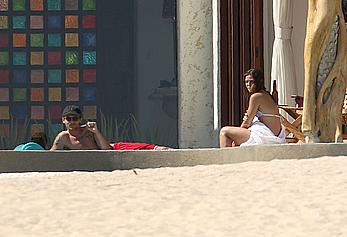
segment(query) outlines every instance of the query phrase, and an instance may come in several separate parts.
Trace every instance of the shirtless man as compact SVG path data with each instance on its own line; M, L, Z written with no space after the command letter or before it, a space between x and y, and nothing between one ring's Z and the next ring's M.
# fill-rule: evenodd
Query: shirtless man
M107 150L113 149L110 145L106 138L99 131L95 122L88 122L84 125L81 125L82 113L78 106L73 105L69 105L64 108L62 117L62 121L66 127L66 131L60 132L56 137L53 143L51 150L94 150L98 149Z

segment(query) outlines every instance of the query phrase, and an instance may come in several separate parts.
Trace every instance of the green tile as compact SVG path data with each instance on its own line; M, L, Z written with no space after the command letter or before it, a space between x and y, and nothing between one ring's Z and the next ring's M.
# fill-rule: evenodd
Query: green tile
M61 83L62 79L61 81L61 70L59 69L50 69L52 70L48 70L48 83Z
M83 10L96 10L96 1L94 0L83 0Z
M13 100L16 102L22 101L26 101L27 89L25 88L14 88L13 91Z
M61 0L48 0L47 3L47 7L49 11L57 11L61 10Z
M65 55L65 63L69 65L79 64L77 63L79 63L78 52L79 51L67 51Z
M24 11L25 9L25 0L13 0L12 5L13 3L13 10L16 11Z
M30 46L33 47L44 47L44 34L30 34Z
M0 52L0 65L8 65L9 63L9 56L8 52Z
M26 27L26 16L14 16L13 15L12 20L13 29L25 29Z
M48 34L48 47L61 47L61 34Z

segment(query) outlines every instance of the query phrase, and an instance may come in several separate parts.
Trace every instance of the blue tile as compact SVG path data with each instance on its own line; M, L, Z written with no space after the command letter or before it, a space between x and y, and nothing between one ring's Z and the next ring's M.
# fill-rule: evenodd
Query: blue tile
M16 84L23 84L27 82L26 74L26 70L20 69L21 70L18 69L14 70L13 71L13 82Z
M96 100L96 88L94 87L87 87L83 89L83 97L85 102L95 102Z
M95 48L96 46L96 33L83 33L83 47L86 48Z
M14 118L19 119L24 119L28 117L28 109L26 105L14 105L13 107L12 105L11 112Z
M51 29L60 29L62 26L62 20L61 16L55 16L49 15L47 20L48 22L48 28Z

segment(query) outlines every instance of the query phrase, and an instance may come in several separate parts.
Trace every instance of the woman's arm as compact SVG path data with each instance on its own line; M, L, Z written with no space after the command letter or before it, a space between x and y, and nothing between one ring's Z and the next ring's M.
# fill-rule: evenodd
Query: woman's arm
M262 95L261 94L255 93L250 96L249 105L247 111L247 112L244 117L243 121L240 127L243 128L248 128L250 127L258 109L260 105L259 101Z

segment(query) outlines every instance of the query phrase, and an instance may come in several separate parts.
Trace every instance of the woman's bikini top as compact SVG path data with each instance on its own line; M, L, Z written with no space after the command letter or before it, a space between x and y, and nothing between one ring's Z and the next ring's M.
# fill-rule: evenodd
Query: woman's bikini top
M281 120L281 116L279 115L270 114L262 113L262 112L258 110L259 111L257 111L255 116L259 118L264 117L273 117L280 118Z

